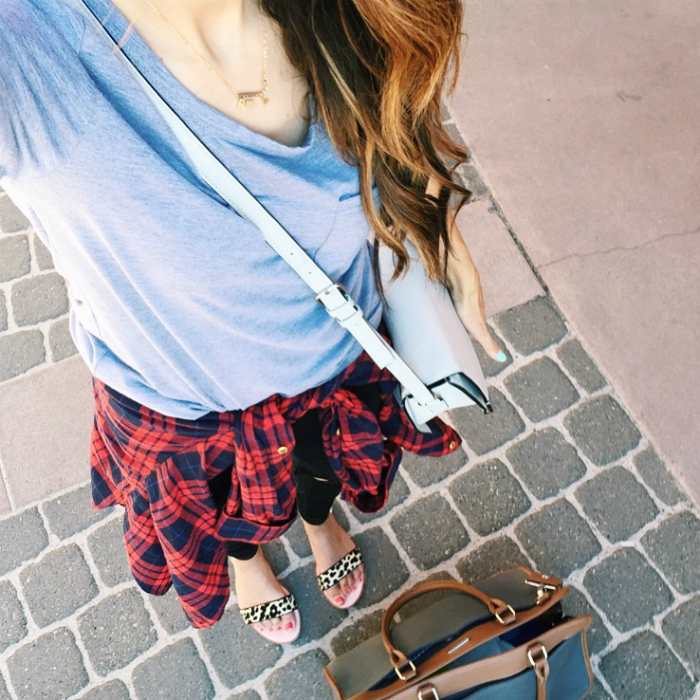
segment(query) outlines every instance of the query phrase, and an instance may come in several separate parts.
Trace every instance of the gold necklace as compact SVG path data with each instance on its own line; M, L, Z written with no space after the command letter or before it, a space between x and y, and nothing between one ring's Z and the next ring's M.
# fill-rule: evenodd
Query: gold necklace
M177 34L184 43L188 45L191 50L208 68L217 78L223 82L226 86L237 98L237 108L240 110L244 109L253 104L254 99L259 99L263 105L268 102L267 91L267 87L268 83L266 70L268 49L267 40L267 28L263 20L263 57L262 80L262 87L259 91L247 92L237 92L220 73L216 70L206 58L199 53L191 43L187 40L173 23L166 17L162 13L150 0L146 0L150 6Z

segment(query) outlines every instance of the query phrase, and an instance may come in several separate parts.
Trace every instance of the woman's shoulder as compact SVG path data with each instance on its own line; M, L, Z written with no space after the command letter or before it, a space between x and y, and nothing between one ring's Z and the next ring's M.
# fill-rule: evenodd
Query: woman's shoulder
M0 39L4 50L16 52L20 58L23 51L36 50L46 45L47 39L51 45L58 41L65 42L66 47L78 51L85 28L85 21L79 9L77 0L0 0ZM7 54L3 53L3 60Z
M90 83L78 56L85 28L83 18L74 0L0 0L0 177L17 178L38 173L55 166L74 144L87 120L85 104L90 93Z

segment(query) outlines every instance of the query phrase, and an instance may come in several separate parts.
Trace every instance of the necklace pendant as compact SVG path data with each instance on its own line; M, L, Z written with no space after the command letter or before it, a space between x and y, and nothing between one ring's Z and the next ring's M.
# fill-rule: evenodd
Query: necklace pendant
M238 93L238 109L244 109L252 105L255 99L261 99L261 101L265 102L264 94L260 90L255 92L244 92Z

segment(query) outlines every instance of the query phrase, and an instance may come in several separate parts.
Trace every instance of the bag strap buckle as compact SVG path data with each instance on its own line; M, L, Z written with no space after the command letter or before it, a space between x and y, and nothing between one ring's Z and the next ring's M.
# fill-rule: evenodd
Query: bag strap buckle
M506 626L515 622L516 620L516 613L512 606L494 598L489 606L492 613L501 625Z
M546 700L547 692L547 681L550 670L548 660L548 655L546 647L540 642L535 642L528 647L527 654L528 661L534 670L536 676L537 688L537 700Z
M418 690L418 700L441 700L434 686L427 684L428 685L421 686ZM432 693L432 698L427 694L428 693Z
M406 662L400 666L394 666L394 669L399 679L403 681L407 681L413 679L417 674L417 668L411 659L406 659Z
M528 660L533 668L541 667L548 659L548 653L546 648L543 644L539 643L528 648L527 653Z
M316 295L316 299L327 311L333 318L337 317L339 311L348 305L350 298L343 285L336 283L326 288Z

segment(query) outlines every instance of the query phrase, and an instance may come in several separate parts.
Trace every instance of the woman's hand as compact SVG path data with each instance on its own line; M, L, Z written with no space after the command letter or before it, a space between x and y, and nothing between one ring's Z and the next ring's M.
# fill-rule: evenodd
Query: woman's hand
M456 310L463 324L473 339L479 343L487 355L497 362L505 362L507 358L504 352L493 338L487 325L481 282L479 273L475 266L454 220L450 218L450 227L451 253L448 262L448 288Z
M498 362L506 362L507 356L492 337L487 324L480 277L465 243L457 227L452 210L448 210L448 227L451 251L447 266L448 288L456 310L463 324L473 339L477 341L489 357ZM441 188L437 181L431 176L426 187L426 194L439 198Z

